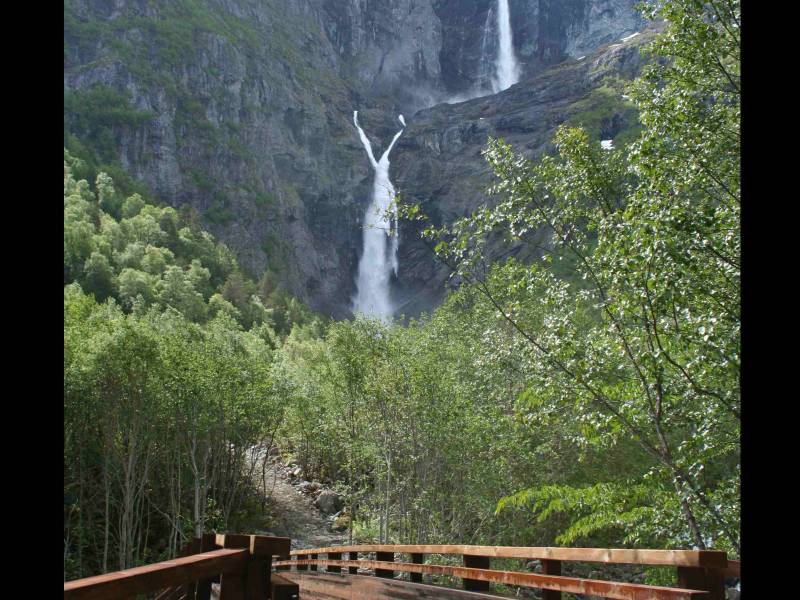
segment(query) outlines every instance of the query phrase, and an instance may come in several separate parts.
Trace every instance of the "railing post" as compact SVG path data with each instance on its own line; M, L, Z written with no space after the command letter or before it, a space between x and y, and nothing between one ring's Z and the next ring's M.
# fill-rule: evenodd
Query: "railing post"
M246 587L248 600L267 600L270 577L271 565L271 557L257 557L253 556L250 561L246 570Z
M542 574L549 575L562 575L562 566L560 560L541 559ZM555 590L542 590L542 600L561 600L562 596L562 592Z
M279 552L284 554L287 550L282 543L276 548L276 540L268 536L251 535L250 540L250 551L251 559L247 571L247 600L268 600L270 593L272 570L272 555Z
M303 571L308 570L308 566L306 565L295 565L296 570L299 571ZM308 555L295 555L294 557L295 561L302 560L308 558Z
M327 555L328 560L341 560L342 555L341 553L329 552ZM337 573L341 573L341 567L337 566L328 566L326 568L327 572Z
M379 561L394 562L394 552L376 552L376 560ZM375 569L375 576L385 578L394 578L394 571L390 569Z
M290 543L287 548L277 554L280 561L290 560L291 556L290 551ZM292 567L280 567L280 569L290 570ZM278 570L277 566L274 570Z
M490 569L490 558L486 556L463 555L463 560L464 566L468 568L485 569ZM465 590L472 591L490 591L490 582L463 578L463 586Z
M348 553L350 562L351 561L358 561L358 552L356 551L352 551ZM350 566L352 567L348 567L348 573L351 574L358 574L358 567L356 566Z
M201 552L201 539L199 538L194 538L187 544L186 555L196 554ZM198 581L188 583L184 587L184 593L187 598L194 599L197 591Z
M424 555L420 553L412 553L411 555L412 563L417 564L423 564L424 560ZM423 580L422 573L410 573L410 582L421 583Z
M722 570L714 569L708 569L700 567L689 567L677 566L677 573L678 587L682 588L707 591L709 592L709 600L725 600L725 596L724 575Z
M713 569L708 568L706 571L708 590L710 593L712 600L726 600L725 575L723 570Z
M206 578L199 581L197 585L196 596L197 600L210 600L211 590L211 585L214 578ZM216 549L216 534L203 534L200 543L200 552L208 552Z
M241 573L223 573L220 582L220 600L245 600L248 581L249 565L249 561ZM243 535L229 534L219 535L218 533L217 540L224 548L247 548L249 553L251 546L251 536Z

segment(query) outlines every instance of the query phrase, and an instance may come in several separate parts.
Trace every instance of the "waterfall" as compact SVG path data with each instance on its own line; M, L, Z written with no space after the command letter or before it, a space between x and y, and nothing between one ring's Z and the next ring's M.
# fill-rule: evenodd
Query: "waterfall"
M395 135L391 143L377 162L369 140L358 122L358 111L354 111L354 122L371 164L375 172L372 201L365 214L363 232L363 252L359 263L356 283L357 292L353 300L353 313L381 319L386 323L392 318L394 310L390 298L390 279L392 271L397 276L399 239L396 206L392 206L395 194L394 188L389 178L389 155L396 141L404 131L405 123L403 115L399 115L398 119L403 127ZM393 208L393 219L389 218L386 213Z
M496 93L495 84L493 76L497 66L488 58L491 54L493 43L493 10L490 5L487 15L481 40L481 50L477 83L476 88L477 93L483 95L489 92Z
M497 0L497 6L489 6L482 34L480 58L477 81L472 92L464 96L458 96L452 101L460 101L502 91L519 81L520 75L520 68L513 48L513 37L508 0Z
M493 88L495 93L506 89L520 80L520 69L514 52L513 41L508 0L497 0L497 24L499 40L499 44L496 62L496 77Z

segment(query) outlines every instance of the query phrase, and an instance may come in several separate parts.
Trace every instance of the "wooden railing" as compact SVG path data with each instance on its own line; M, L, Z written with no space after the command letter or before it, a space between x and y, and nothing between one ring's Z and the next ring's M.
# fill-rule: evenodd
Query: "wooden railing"
M491 583L542 589L544 600L560 600L562 593L626 600L725 600L725 577L739 577L738 561L728 561L726 553L717 551L653 550L541 547L475 546L462 545L359 545L297 550L291 552L292 559L276 561L273 566L298 585L302 600L368 598L377 600L393 598L447 598L452 599L475 598L498 598L488 594ZM562 576L562 564L567 562L596 563L673 567L677 570L677 588ZM541 573L495 570L490 568L492 558L541 560ZM465 591L422 584L422 575L461 578ZM463 566L425 564L427 554L442 555L462 556ZM396 574L408 574L408 581L394 578ZM409 555L410 561L397 561L398 555ZM374 554L374 558L359 559L359 554ZM375 577L363 576L370 571Z
M625 600L725 600L725 578L741 578L739 561L728 561L725 552L703 551L447 545L370 545L346 546L290 551L290 538L228 534L210 534L194 540L184 549L185 556L155 564L64 583L64 600L122 599L131 600L143 595L155 600L210 600L212 583L220 583L220 600L317 600L365 600L441 598L446 600L499 598L489 594L491 583L542 589L542 600L560 600L564 593ZM677 587L654 586L562 575L562 565L569 562L671 567L677 570ZM491 559L540 560L541 573L491 569ZM423 575L462 579L464 590L423 584ZM460 556L463 565L425 563L425 555ZM407 573L407 580L394 577ZM399 560L403 555L409 555L409 561ZM371 556L359 559L360 553Z
M157 600L210 600L212 583L220 583L220 600L289 600L299 597L298 585L272 573L272 557L289 558L290 539L264 536L227 534L209 534L193 540L185 550L186 556L154 564L68 582L64 583L64 598L69 600L132 599L145 594Z

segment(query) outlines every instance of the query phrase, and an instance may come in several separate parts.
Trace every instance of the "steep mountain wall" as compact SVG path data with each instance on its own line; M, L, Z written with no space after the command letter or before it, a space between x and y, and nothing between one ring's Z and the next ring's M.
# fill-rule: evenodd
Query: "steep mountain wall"
M636 108L623 97L623 84L638 73L642 63L639 47L652 38L653 31L647 31L629 40L606 46L580 60L568 60L493 96L484 97L453 105L440 105L417 113L394 151L392 170L395 186L405 204L419 204L435 225L451 222L470 213L483 204L495 202L485 193L494 179L481 153L489 137L503 139L526 157L533 158L553 150L550 142L558 126L564 124L585 127L594 140L612 139L619 143L629 141L635 136L638 126ZM430 249L410 234L407 227L401 233L398 292L400 311L412 316L437 305L444 295L449 270L435 258Z
M577 58L628 33L639 31L644 25L635 8L637 0L510 0L511 17L515 51L520 60L524 75L530 76L569 57ZM452 94L466 93L480 85L485 72L481 65L487 51L493 57L497 49L495 18L496 0L433 0L435 11L442 24L442 51L440 56L443 87ZM492 35L484 36L487 27Z
M202 214L209 229L225 241L238 255L242 264L256 275L267 267L276 271L293 292L319 310L342 316L341 300L351 294L352 280L339 274L355 272L362 202L368 188L369 167L359 160L362 152L347 115L358 100L357 88L339 75L339 55L319 25L317 11L300 3L227 1L219 3L117 1L113 10L103 10L104 3L66 3L64 96L85 100L99 85L128 95L130 108L152 114L153 119L135 126L114 122L99 133L112 135L119 162L133 177L146 183L157 197L173 205L191 204ZM91 143L94 132L80 127L74 114L65 115L78 137Z
M356 82L365 98L380 98L383 102L400 106L408 112L432 103L437 95L441 77L440 67L441 25L429 1L409 0L380 1L354 0L317 0L318 9L325 33L340 57L343 68L339 74L348 80Z
M392 175L405 187L422 168L431 172L413 185L413 193L431 203L444 184L455 197L464 180L444 181L457 171L442 155L423 167L428 158L422 151L416 167L415 148L424 146L422 134L445 136L454 128L472 127L474 123L453 124L468 110L460 105L440 105L411 119L415 112L473 87L481 65L481 40L493 0L77 0L65 0L65 143L79 154L93 155L98 164L116 164L163 202L195 207L210 230L234 249L242 265L255 275L271 269L291 292L315 309L339 317L348 315L361 243L361 222L371 194L372 174L352 122L352 111L359 108L361 121L377 152L392 138L397 113L405 113L410 125L393 160ZM632 0L511 0L516 47L527 77L595 45L638 30ZM401 283L413 291L438 282L437 278L419 276L413 246L402 246ZM512 122L517 117L501 114L518 91L475 101L497 115L498 123ZM544 143L538 133L523 128L516 139L527 145ZM473 134L474 152L486 140L480 127ZM480 196L469 192L464 202L481 202ZM448 195L440 214L450 215Z

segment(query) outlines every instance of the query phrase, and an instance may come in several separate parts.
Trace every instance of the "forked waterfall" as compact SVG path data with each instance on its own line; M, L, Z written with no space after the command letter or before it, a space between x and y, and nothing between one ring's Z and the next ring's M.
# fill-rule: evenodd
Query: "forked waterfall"
M393 147L405 129L405 120L402 114L397 117L403 127L396 133L392 141L379 160L376 161L370 141L358 123L358 111L354 111L354 122L371 164L375 172L372 200L365 213L363 228L363 251L359 263L356 283L357 289L352 308L354 314L360 314L387 322L391 320L394 310L390 295L391 274L397 275L398 263L399 234L397 224L397 208L394 204L395 190L389 178L389 156Z

